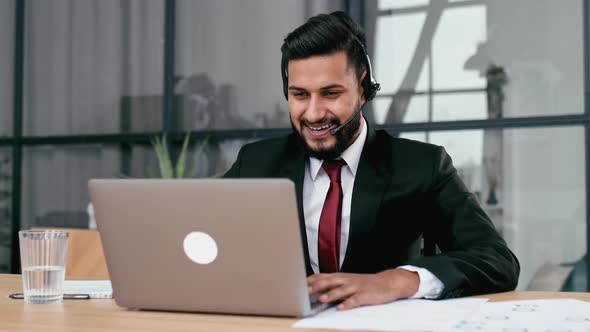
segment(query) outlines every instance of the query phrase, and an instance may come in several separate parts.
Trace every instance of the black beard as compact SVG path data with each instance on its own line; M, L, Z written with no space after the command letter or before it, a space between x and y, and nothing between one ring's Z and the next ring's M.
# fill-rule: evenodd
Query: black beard
M336 139L336 144L330 148L322 148L315 150L308 145L303 135L299 132L296 129L292 122L291 122L293 129L298 135L299 139L304 147L307 155L314 158L322 160L331 160L340 156L353 142L354 137L361 125L361 117L358 113L353 120L335 134L334 135ZM336 124L337 127L341 125L338 120ZM305 125L301 122L301 129Z

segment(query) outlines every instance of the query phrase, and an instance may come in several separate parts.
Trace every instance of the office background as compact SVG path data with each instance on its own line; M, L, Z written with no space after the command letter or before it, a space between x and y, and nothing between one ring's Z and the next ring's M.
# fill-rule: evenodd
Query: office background
M518 289L525 289L545 265L582 267L590 238L588 210L590 138L590 29L588 0L278 0L0 0L0 272L19 272L17 230L36 226L95 227L88 213L87 179L98 177L147 177L149 168L157 169L157 160L149 139L165 133L177 153L186 132L192 139L188 163L194 177L212 176L227 171L243 143L290 132L287 104L281 92L280 47L285 34L317 13L343 9L365 27L375 75L383 89L364 112L372 128L383 128L399 136L442 145L449 151L463 180L478 197L498 229L521 261L522 271ZM577 278L577 285L590 290L590 281Z

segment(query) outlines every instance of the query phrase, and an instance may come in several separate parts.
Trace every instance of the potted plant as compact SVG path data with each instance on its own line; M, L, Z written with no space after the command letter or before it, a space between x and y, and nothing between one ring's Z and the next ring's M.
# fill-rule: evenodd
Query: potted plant
M173 162L169 150L166 135L162 135L162 137L155 136L151 140L151 144L157 157L159 174L151 167L146 168L149 177L155 179L191 178L195 176L198 170L198 161L203 151L208 143L208 138L205 139L199 146L195 155L193 168L187 174L187 157L190 138L190 134L185 135L180 153L175 162ZM96 223L92 203L88 203L87 211L89 218L89 229L96 229ZM127 177L125 174L123 177Z
M165 134L161 138L156 136L151 141L151 143L157 156L159 168L159 175L150 167L147 168L147 172L150 178L161 178L165 179L176 178L190 178L195 176L197 172L198 160L208 142L208 138L205 139L199 146L194 159L195 161L194 165L191 171L187 173L186 170L187 156L190 137L188 133L184 139L180 153L175 163L173 163L169 151Z

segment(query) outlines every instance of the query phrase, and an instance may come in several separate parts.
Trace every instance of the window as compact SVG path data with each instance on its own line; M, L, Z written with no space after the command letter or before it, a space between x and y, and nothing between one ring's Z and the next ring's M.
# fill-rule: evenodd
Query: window
M542 6L527 2L481 1L464 1L448 2L442 1L380 0L376 16L366 20L375 24L375 36L369 36L369 40L374 40L375 76L383 85L373 108L375 123L424 122L538 116L583 113L583 45L583 28L582 1L545 1ZM456 99L452 104L440 103L441 96ZM524 18L528 24L520 24Z
M526 288L534 274L544 263L572 263L581 259L586 251L586 203L584 141L583 126L545 128L490 130L471 130L405 133L401 137L423 141L443 146L451 156L458 173L468 187L479 199L481 204L521 263L521 275L518 288L522 290Z
M124 1L81 1L71 0L58 2L39 0L27 1L26 16L26 36L24 134L37 136L112 133L133 131L138 132L153 132L162 128L163 46L164 0Z
M179 80L175 88L179 97L179 113L183 120L179 122L179 129L186 130L249 129L254 128L290 128L287 102L283 95L280 71L280 48L287 33L315 14L342 9L339 1L314 1L284 0L280 1L264 0L237 1L233 0L200 1L179 0L177 6L177 48L176 75Z

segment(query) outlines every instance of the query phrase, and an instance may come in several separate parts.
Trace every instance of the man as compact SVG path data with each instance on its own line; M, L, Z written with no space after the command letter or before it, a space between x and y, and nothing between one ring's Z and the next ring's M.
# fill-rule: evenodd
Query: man
M392 137L384 131L371 131L362 115L361 107L373 97L379 86L373 79L361 29L343 12L314 16L286 37L282 46L282 73L293 131L292 135L245 145L225 177L263 178L289 178L295 183L302 226L310 295L318 295L321 302L341 302L337 309L347 309L362 305L385 303L404 298L430 298L434 299L512 290L517 284L519 264L475 199L459 178L450 158L442 147ZM428 258L419 256L422 236L434 241L441 252Z

